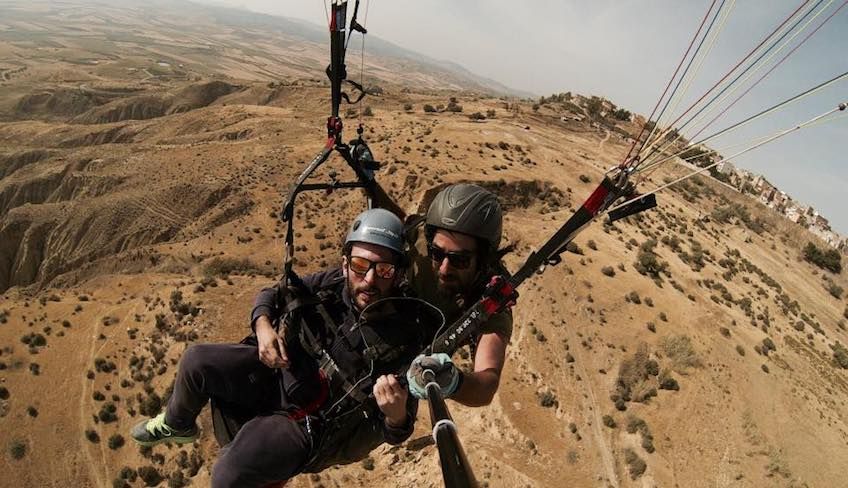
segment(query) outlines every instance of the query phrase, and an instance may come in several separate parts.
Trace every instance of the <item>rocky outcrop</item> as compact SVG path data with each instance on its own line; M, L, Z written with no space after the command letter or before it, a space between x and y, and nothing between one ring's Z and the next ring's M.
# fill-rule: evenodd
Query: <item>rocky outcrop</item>
M118 122L128 120L145 120L160 117L167 113L171 105L172 101L159 96L147 95L114 101L100 107L95 108L73 119L74 123L91 124L101 124Z
M65 179L51 182L52 192L44 189L38 196L43 203L49 200L48 194L75 197L59 203L24 204L5 212L0 219L0 292L11 286L44 285L57 277L84 267L90 275L100 261L107 262L113 271L139 268L139 255L150 254L149 246L159 243L186 239L207 231L212 227L241 216L252 208L250 199L228 186L181 183L153 191L129 190L117 180L110 183L68 173ZM103 192L108 185L114 192ZM121 268L125 259L127 268Z
M24 167L43 160L53 156L56 152L41 149L35 150L27 150L0 155L0 180Z

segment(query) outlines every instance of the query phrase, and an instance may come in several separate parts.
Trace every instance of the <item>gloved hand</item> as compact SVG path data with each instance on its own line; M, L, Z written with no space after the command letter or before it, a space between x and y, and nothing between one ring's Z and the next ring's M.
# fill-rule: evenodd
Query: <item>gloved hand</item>
M439 384L444 397L448 398L456 392L461 382L461 372L453 363L450 357L444 353L437 353L428 356L422 355L416 356L406 374L409 386L409 390L417 399L426 399L427 395L426 386L428 382L424 375L424 371L429 369L435 374L435 382Z

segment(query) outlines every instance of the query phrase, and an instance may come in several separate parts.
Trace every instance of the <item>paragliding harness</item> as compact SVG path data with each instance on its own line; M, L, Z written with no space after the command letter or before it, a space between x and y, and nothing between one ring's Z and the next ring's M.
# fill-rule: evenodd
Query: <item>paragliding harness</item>
M304 471L318 471L327 465L358 460L382 441L382 437L354 438L343 433L357 430L363 419L383 417L370 395L374 380L381 374L400 374L445 321L439 310L424 301L409 297L391 297L376 301L356 316L339 291L343 289L343 277L337 276L321 284L313 294L298 280L298 285L278 288L277 302L281 306L282 316L277 326L284 337L291 364L287 369L276 370L274 381L278 383L282 409L269 413L286 415L304 424L313 445ZM238 431L256 413L242 411L212 399L213 422L216 438L221 446L230 443ZM250 335L242 343L256 343L255 335Z

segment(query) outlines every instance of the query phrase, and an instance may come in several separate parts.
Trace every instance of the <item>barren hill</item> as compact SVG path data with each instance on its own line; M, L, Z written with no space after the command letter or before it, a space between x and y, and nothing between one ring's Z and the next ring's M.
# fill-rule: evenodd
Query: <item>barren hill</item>
M322 54L297 64L302 43L255 42L256 58L239 53L204 65L191 56L244 48L256 40L256 26L212 35L103 8L68 15L65 31L56 30L54 7L34 5L50 14L35 20L16 4L1 3L0 12L0 266L0 420L3 486L206 486L217 453L207 415L202 416L203 437L195 445L138 450L126 437L131 424L161 407L183 349L194 341L235 341L245 335L253 296L279 275L284 227L276 215L293 178L323 145L328 90L320 80ZM595 224L580 236L562 263L526 283L515 311L515 329L500 391L491 406L473 409L451 405L474 472L487 486L840 486L848 456L848 373L834 357L846 341L846 278L805 262L801 249L814 238L750 199L708 178L696 178L661 195L658 209L612 225ZM381 95L365 98L374 115L363 119L366 137L384 166L377 179L405 209L415 210L428 192L449 181L475 181L497 192L506 206L506 239L518 246L506 263L513 269L582 203L607 168L628 152L622 135L635 132L634 123L563 121L556 103L541 107L463 91L433 92L431 83L389 78ZM296 479L290 486L441 486L436 455L423 408L416 434L401 447L381 446L364 462ZM336 265L344 224L365 205L361 194L302 195L296 215L298 272ZM670 164L644 182L647 188L684 171ZM424 113L424 105L447 105L452 96L463 111ZM335 160L315 179L326 180L331 169L351 175ZM277 67L258 76L260 58ZM391 58L371 61L392 71ZM145 55L125 46L146 44ZM353 138L355 113L346 129Z

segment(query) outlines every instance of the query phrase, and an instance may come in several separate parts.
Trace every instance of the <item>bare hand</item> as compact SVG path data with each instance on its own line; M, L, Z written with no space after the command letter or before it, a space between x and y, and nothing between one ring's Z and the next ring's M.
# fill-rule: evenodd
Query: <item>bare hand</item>
M399 427L404 425L407 420L406 403L408 396L408 392L406 388L402 386L393 375L383 375L378 378L373 389L373 393L379 408L385 416L385 420L388 425L392 427Z
M269 320L266 316L262 316L257 319L255 328L257 337L259 358L262 363L271 368L287 368L289 365L289 360L286 353L285 342L283 338L274 330Z

